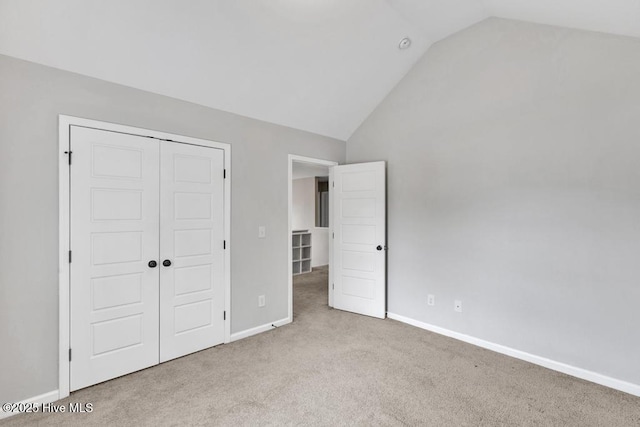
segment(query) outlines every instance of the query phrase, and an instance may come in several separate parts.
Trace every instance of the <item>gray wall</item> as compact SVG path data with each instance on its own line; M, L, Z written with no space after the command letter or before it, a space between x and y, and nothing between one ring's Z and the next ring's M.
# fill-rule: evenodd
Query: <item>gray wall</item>
M640 40L491 18L434 45L347 142L347 162L388 160L388 311L640 385L640 308L640 62ZM463 300L463 313L453 312L453 299ZM436 306L427 306L427 294L436 294Z
M232 229L231 248L232 308L231 323L233 333L287 317L288 226L287 187L289 153L343 162L345 153L345 142L254 120L212 109L0 55L0 234L0 402L13 402L58 389L58 293L57 270L58 248L58 114L66 114L230 143L232 147ZM267 239L257 239L258 225L267 226ZM267 307L258 309L257 297L266 294Z

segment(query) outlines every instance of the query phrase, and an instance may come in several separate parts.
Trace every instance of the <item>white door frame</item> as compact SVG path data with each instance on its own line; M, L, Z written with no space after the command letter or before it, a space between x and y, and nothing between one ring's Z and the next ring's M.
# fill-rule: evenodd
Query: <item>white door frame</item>
M69 289L70 283L69 266L70 236L70 185L69 162L70 129L71 125L148 137L180 143L209 147L223 150L226 174L226 178L224 182L224 200L225 206L224 217L224 235L228 246L224 256L225 274L225 309L227 314L225 322L225 343L230 342L230 324L231 314L230 295L231 291L230 272L230 254L231 182L231 148L230 144L189 137L180 135L99 121L63 115L59 115L59 271L59 387L58 391L60 400L70 395L70 364L69 359L70 337L70 294Z
M292 252L293 252L291 235L293 230L292 226L293 210L293 191L292 187L293 175L293 163L298 162L330 167L338 165L338 162L289 154L288 159L288 322L293 322L293 283ZM329 301L331 301L331 262L332 244L330 241L329 248L330 253L329 256ZM333 230L333 225L330 219L329 224L329 235Z

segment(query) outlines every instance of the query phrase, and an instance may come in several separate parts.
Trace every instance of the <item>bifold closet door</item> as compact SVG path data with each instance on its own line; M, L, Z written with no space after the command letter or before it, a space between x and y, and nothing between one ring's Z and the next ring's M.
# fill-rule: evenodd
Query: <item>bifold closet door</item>
M160 362L165 361L216 345L224 342L224 167L224 150L192 145L161 142L160 147L160 281Z
M72 126L70 144L73 157L71 175L71 245L72 251L70 300L70 338L72 353L70 376L70 390L75 390L157 364L159 360L158 301L159 267L151 268L149 261L158 262L159 234L159 141L142 137Z

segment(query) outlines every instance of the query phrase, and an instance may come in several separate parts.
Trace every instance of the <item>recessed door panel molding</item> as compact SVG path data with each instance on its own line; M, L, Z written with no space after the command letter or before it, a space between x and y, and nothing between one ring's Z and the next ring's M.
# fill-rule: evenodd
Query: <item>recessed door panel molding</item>
M205 156L195 155L175 154L172 158L173 167L169 166L173 172L173 182L178 183L207 184L211 184L212 180L212 168L211 159Z
M344 275L342 277L342 290L343 294L348 296L370 300L374 300L376 296L375 281L370 279L365 279L358 277L352 277Z
M206 299L207 300L198 301L189 303L174 307L174 325L172 329L173 334L178 335L190 332L204 328L209 328L212 324L212 300Z
M185 295L191 293L212 290L213 282L213 272L211 264L204 264L206 265L185 266L187 267L174 268L174 286L175 296Z
M374 191L375 193L377 182L375 181L379 178L374 171L360 171L346 172L346 171L342 173L340 185L338 187L342 193L356 192L361 193L365 191ZM353 166L351 165L343 165L346 166Z
M333 189L332 218L334 234L332 254L333 302L335 308L380 318L386 318L386 223L385 162L380 162L336 166L332 168Z
M208 256L212 254L212 231L210 228L188 229L175 229L166 231L173 233L173 239L166 235L166 241L171 241L171 252L172 258L187 258L195 256Z
M375 270L375 254L370 252L366 252L354 251L343 250L342 257L342 268L346 270L354 270L362 272L369 272L373 273Z
M342 206L342 217L347 218L375 218L375 206L376 200L373 198L367 198L365 199L344 199Z
M340 232L341 243L346 244L373 245L378 241L377 230L375 225L349 224L341 223L337 224ZM349 217L347 217L337 217L343 221ZM360 219L356 217L355 220Z
M67 396L69 392L225 342L229 339L229 286L227 241L229 237L229 189L227 148L225 144L209 143L185 137L186 144L175 142L176 138L133 134L137 129L107 124L104 130L97 128L98 122L61 116L61 146L72 160L66 174L61 173L61 249L67 244L61 264L61 327L60 396ZM68 292L62 282L67 279Z
M139 230L135 231L119 231L91 233L90 238L91 243L90 250L92 265L115 264L141 262L143 258L144 235L144 230ZM126 210L131 208L123 207ZM142 222L143 218L137 221ZM143 228L141 224L139 228Z
M100 322L96 322L91 325L92 329L92 348L91 357L100 356L105 356L105 354L126 349L131 347L143 345L144 325L144 314L137 314L129 316L123 317Z
M143 162L144 150L132 147L116 146L105 144L93 144L91 150L92 167L91 168L91 176L97 178L111 178L131 180L138 180L143 178ZM117 138L121 139L126 138L126 135L119 135Z
M136 273L134 274L126 274L104 277L96 277L91 280L91 295L92 307L94 311L99 310L124 306L141 303L142 299L143 273Z
M174 209L175 207L174 218L177 220L210 219L211 219L213 201L211 193L196 193L176 192L174 195Z
M97 188L92 190L91 196L92 212L92 221L109 220L142 220L142 192L135 190L118 190Z

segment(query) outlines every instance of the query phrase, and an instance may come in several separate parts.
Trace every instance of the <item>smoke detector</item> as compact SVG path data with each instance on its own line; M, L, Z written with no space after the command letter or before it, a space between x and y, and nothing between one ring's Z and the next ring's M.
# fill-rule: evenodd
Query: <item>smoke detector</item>
M403 37L405 38L401 39L398 45L398 48L402 50L405 49L409 48L411 45L411 39L408 37Z

